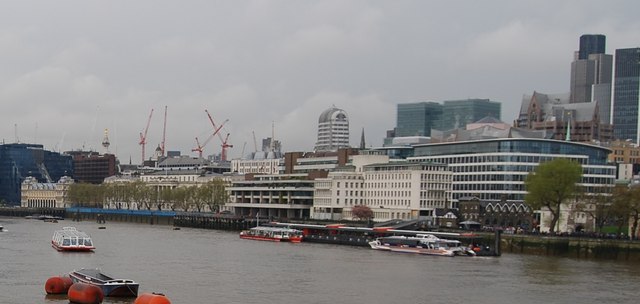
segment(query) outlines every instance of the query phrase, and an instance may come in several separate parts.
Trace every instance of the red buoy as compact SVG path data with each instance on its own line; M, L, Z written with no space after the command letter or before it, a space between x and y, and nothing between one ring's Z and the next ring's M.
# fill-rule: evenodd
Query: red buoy
M93 285L78 282L71 285L68 291L68 295L69 301L73 303L86 304L98 304L103 302L104 296L103 292L100 287Z
M55 276L57 277L52 277L47 280L45 284L45 290L47 294L65 294L73 283L70 277L62 276Z
M135 300L134 304L171 304L170 300L164 295L163 294L155 293L144 293L139 296Z

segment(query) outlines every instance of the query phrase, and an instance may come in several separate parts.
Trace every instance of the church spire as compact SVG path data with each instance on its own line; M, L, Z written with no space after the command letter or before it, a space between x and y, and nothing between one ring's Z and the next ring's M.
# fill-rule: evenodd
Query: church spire
M358 147L362 150L364 150L366 146L365 143L365 135L364 128L362 128L362 132L361 136L360 147Z

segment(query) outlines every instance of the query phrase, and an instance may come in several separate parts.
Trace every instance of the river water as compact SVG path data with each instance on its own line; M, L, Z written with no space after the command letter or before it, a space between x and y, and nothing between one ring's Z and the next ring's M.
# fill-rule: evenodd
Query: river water
M240 239L235 232L183 228L175 231L169 226L122 223L73 222L68 220L52 223L19 218L0 217L0 224L7 230L0 233L0 304L68 303L66 297L47 297L43 286L49 277L61 275L78 268L99 268L115 277L132 279L140 283L140 292L162 292L175 304L235 303L288 304L311 303L397 303L474 303L637 303L640 296L640 265L631 263L523 255L505 254L501 257L438 257L382 252L360 247L306 243L297 244L264 242ZM53 232L65 226L73 226L91 235L97 248L94 253L65 253L54 250L49 243ZM104 303L132 304L135 299L105 298Z

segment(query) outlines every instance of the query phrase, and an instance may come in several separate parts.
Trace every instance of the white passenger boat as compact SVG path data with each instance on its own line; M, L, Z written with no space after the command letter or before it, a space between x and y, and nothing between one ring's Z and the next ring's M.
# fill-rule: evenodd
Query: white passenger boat
M63 227L63 229L55 231L52 240L52 247L60 251L93 251L95 248L93 244L92 240L90 236L84 232L79 231L74 227Z
M301 230L294 229L282 227L275 227L259 226L240 232L240 238L246 239L267 241L286 242L299 243L303 240L303 235Z
M423 234L419 234L415 236L390 236L377 238L376 240L369 242L369 244L372 249L406 253L414 253L428 255L444 256L467 255L475 255L473 251L461 245L461 241L453 240L441 239L432 235Z

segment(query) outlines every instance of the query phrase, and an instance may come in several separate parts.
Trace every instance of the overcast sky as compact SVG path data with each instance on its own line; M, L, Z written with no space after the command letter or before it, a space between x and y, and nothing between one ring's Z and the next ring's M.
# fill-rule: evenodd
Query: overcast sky
M333 104L349 114L352 145L357 146L364 127L368 146L380 146L387 130L395 126L397 103L475 98L487 98L502 103L502 120L511 123L519 110L522 95L534 92L560 93L569 91L570 64L582 34L604 34L607 38L607 53L613 54L617 48L640 47L640 1L292 1L158 1L44 1L0 1L0 137L4 142L41 143L50 151L84 150L102 151L103 129L109 129L110 149L125 163L140 163L141 149L138 143L152 108L154 112L147 135L147 158L162 140L164 109L167 105L166 149L194 155L195 136L204 141L213 130L204 110L208 109L218 123L228 119L224 129L234 147L228 152L232 158L254 150L253 131L258 141L271 135L272 126L285 151L310 151L315 145L318 115ZM204 155L220 152L220 139L214 137L205 148Z

